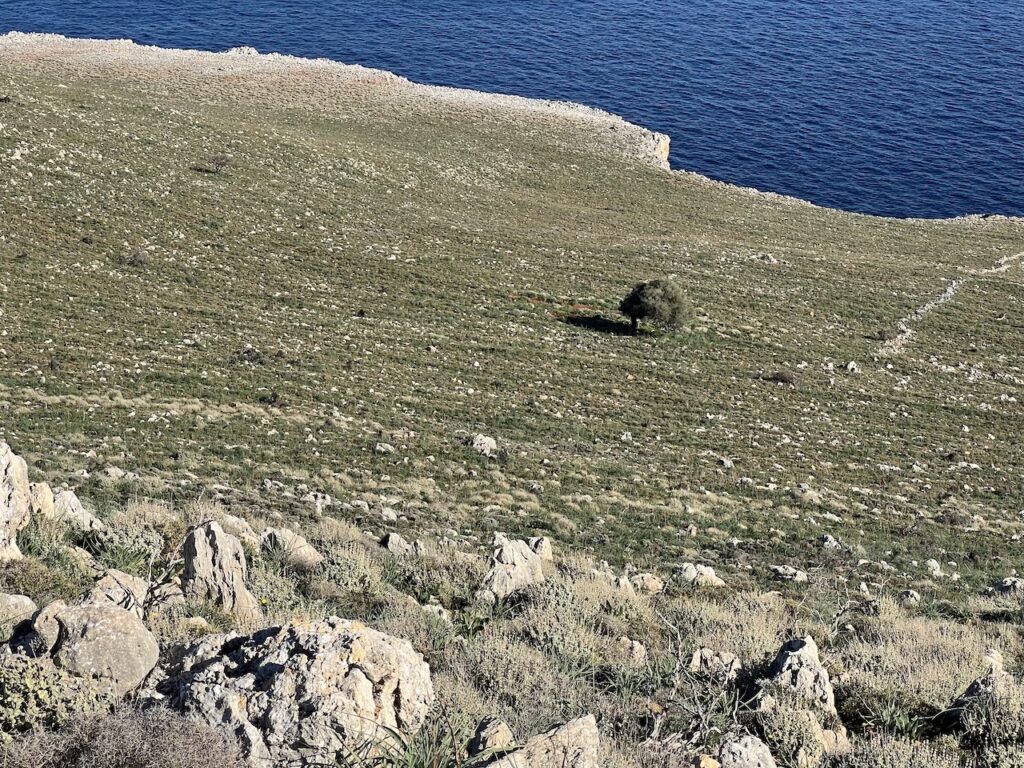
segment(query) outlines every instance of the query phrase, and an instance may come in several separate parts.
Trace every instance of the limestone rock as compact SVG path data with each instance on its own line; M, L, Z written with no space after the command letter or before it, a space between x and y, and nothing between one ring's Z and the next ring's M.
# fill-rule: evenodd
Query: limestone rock
M641 642L622 635L616 642L616 646L623 658L632 666L641 666L647 663L648 659L648 652L646 647Z
M933 578L940 578L945 575L938 561L934 559L930 559L925 562L925 568Z
M159 658L159 648L156 640L137 615L107 602L100 603L88 602L69 606L60 600L37 612L28 635L11 640L12 652L35 656L49 656L56 665L76 677L97 682L121 696L138 687L154 668Z
M907 589L898 593L896 600L901 607L908 608L920 604L922 598L920 594L911 589Z
M149 588L149 584L145 579L110 568L95 584L87 599L91 603L106 603L118 606L138 616L143 617L146 599Z
M212 603L242 620L256 620L262 615L257 602L246 586L247 566L241 543L234 537L224 532L218 522L209 522L190 531L183 545L184 571L182 577L182 588L186 597Z
M502 750L512 747L515 742L514 735L508 725L503 720L489 715L480 721L468 745L469 757L474 757L482 755L493 756L498 750Z
M37 610L35 602L25 595L0 593L0 641L6 641L10 636L11 632L16 625L31 618Z
M697 565L688 562L681 565L678 575L681 582L689 586L702 587L720 587L725 586L725 582L717 575L713 568L703 565Z
M655 594L662 592L665 587L664 581L652 573L639 573L632 576L629 580L630 584L637 593Z
M492 567L484 579L484 589L499 599L503 599L514 593L533 585L541 583L545 580L541 558L529 545L526 541L510 539L498 533L495 537L496 548L492 560Z
M225 635L206 637L184 655L180 670L165 683L172 704L212 725L230 728L239 739L246 757L255 765L333 765L371 737L380 736L379 725L410 735L419 729L432 705L433 694L428 665L408 642L371 629L361 623L333 617L326 620L264 629L249 636Z
M18 559L22 557L16 541L17 533L27 525L30 519L31 499L28 477L27 465L21 457L14 453L7 443L0 441L0 561Z
M381 546L393 554L402 557L410 556L414 554L414 548L406 539L399 534L394 532L389 532L384 535L380 541Z
M692 673L702 675L721 682L731 683L735 681L743 665L736 655L728 652L718 652L708 648L700 648L694 652L691 658L689 669Z
M78 531L86 533L102 530L106 526L90 512L85 507L74 492L66 489L59 489L53 492L53 519L68 525Z
M722 747L719 759L722 768L777 768L777 765L768 748L761 740L753 736L746 736L726 743Z
M554 558L552 545L550 539L546 537L533 537L528 540L530 548L543 560L549 562L553 562Z
M801 639L793 639L783 645L770 670L770 677L775 682L810 700L826 712L836 714L834 693L828 672L820 661L818 648L812 637L808 636Z
M494 762L488 764L488 768L599 768L600 740L595 718L591 714L552 729L545 733L529 739L522 748Z
M255 532L249 523L244 518L229 514L224 514L220 522L224 531L238 539L242 543L248 546L255 550L260 548L260 538Z
M476 434L469 441L469 445L473 450L482 455L489 458L496 458L499 453L499 448L496 440L492 437L481 434Z
M770 569L777 580L790 581L801 583L808 582L808 575L803 571L787 565L781 566L771 566Z
M269 528L262 534L262 547L264 551L280 553L289 565L299 571L311 571L320 566L324 561L324 557L301 535L287 528Z

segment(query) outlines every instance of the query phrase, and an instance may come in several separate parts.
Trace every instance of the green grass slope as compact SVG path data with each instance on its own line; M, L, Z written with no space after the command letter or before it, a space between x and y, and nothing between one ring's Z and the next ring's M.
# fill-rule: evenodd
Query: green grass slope
M897 221L836 212L661 170L618 151L616 132L583 116L535 113L410 89L374 75L334 79L317 70L147 63L146 53L109 56L0 44L0 203L0 435L51 480L72 482L90 499L117 503L141 495L180 500L206 494L238 506L309 515L308 489L331 495L330 515L359 518L343 501L374 496L399 500L414 529L501 529L545 534L611 561L664 566L696 555L735 582L768 580L768 563L820 568L827 554L808 543L827 531L910 573L926 558L957 561L965 593L1024 565L1017 545L1024 505L1024 268L1024 225L1008 220ZM671 275L684 286L693 311L685 328L631 337L618 333L617 301L638 280ZM508 449L495 461L474 454L462 439L482 431ZM227 152L234 160L223 174L202 171L210 155ZM111 483L102 470L112 465L138 475ZM795 387L767 380L780 369L796 374ZM951 298L920 312L952 285Z

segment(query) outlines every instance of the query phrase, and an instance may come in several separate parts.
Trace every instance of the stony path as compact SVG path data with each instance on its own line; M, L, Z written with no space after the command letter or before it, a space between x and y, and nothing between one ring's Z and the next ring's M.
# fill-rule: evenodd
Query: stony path
M970 270L967 276L950 281L943 292L900 320L897 324L899 330L896 336L882 343L877 353L881 356L893 356L901 354L911 342L914 336L913 326L934 310L954 298L961 287L973 277L982 276L1005 272L1024 257L1024 252L1000 258L993 267L981 270Z

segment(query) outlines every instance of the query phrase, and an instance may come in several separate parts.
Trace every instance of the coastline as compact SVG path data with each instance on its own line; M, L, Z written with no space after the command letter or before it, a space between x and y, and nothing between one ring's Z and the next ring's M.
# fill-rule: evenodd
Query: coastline
M379 87L406 98L450 106L529 115L543 119L564 120L588 126L597 145L605 145L618 155L703 184L725 189L757 199L848 215L912 223L945 223L1024 222L1024 217L977 213L941 218L881 216L827 207L797 197L718 180L694 171L669 166L670 136L629 121L617 114L576 102L530 98L517 95L419 83L389 71L323 58L312 58L262 51L244 45L219 52L139 44L129 39L75 38L57 34L13 31L0 35L0 57L19 57L24 61L57 61L62 65L83 64L103 69L183 70L201 77L285 76L300 72L328 79L334 87Z

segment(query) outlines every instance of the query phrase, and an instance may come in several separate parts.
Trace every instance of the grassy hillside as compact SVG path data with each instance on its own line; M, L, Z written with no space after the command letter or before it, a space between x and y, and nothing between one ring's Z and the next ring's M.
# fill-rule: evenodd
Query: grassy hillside
M331 495L324 515L382 531L381 504L404 515L396 527L411 537L451 530L485 539L490 529L552 537L563 548L622 565L669 570L684 559L708 563L736 590L777 589L769 565L796 565L830 587L824 603L865 580L874 592L914 587L965 612L980 590L1024 565L1018 539L1024 531L1024 268L1024 224L1008 220L899 221L842 213L728 187L629 158L586 117L536 113L418 92L372 77L334 80L317 71L190 68L0 49L0 240L0 436L29 460L35 477L73 485L105 514L143 496L173 503L215 498L232 511L313 519L309 491ZM671 275L684 287L692 310L684 328L627 336L616 303L637 280ZM495 437L505 451L489 460L464 445L476 432ZM827 532L853 548L839 555L816 544ZM928 557L961 580L927 580ZM221 174L206 169L217 152L234 158ZM781 588L793 605L815 600L787 584ZM771 380L781 370L796 376L792 386ZM919 313L952 285L951 299ZM133 474L114 480L110 466Z

